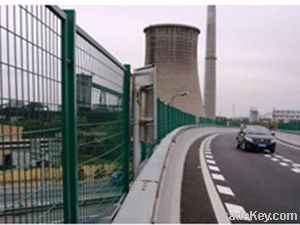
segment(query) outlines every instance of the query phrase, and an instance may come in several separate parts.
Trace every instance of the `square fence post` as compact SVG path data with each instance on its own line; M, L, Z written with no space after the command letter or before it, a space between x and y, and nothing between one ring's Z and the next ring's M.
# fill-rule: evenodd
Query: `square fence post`
M123 163L124 183L124 192L128 192L129 190L129 159L130 139L130 131L129 133L130 125L130 106L129 108L130 100L130 65L125 65L124 79L123 88L123 129L124 133L123 140Z
M63 122L63 182L64 216L64 223L78 223L78 189L77 146L77 121L76 86L75 57L75 40L76 24L75 19L76 15L74 10L64 10L67 16L66 21L63 22L62 27L62 100Z

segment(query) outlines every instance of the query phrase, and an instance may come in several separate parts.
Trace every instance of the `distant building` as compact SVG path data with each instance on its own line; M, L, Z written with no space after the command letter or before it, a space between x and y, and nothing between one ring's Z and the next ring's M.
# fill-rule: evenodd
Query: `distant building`
M300 121L300 110L273 110L272 118L274 122L281 122L286 123L291 122Z
M253 108L251 108L249 114L249 121L250 123L254 123L259 121L259 113L257 109Z
M77 105L80 111L81 110L90 110L92 105L92 99L91 101L92 95L92 77L91 75L81 74L77 74Z

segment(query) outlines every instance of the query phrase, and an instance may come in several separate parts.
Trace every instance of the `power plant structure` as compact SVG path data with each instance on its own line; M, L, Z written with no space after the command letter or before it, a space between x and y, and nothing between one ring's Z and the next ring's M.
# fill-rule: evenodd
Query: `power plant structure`
M217 61L216 52L216 6L208 6L207 11L207 20L206 43L206 47L205 70L205 75L204 96L205 115L210 118L215 118L216 114L216 59Z
M145 63L146 65L155 64L156 68L156 85L157 97L163 101L194 115L199 116L204 116L205 113L202 101L198 75L197 56L198 35L201 33L198 28L191 26L179 24L159 24L157 25L152 25L144 29L144 33L146 34L146 52Z

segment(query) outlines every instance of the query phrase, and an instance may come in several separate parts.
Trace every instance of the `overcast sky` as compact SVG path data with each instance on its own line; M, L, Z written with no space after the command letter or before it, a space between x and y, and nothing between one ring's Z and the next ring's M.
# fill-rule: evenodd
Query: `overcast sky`
M231 117L233 113L233 104L235 104L235 116L248 116L250 107L257 107L261 115L270 112L274 109L300 109L300 6L217 6L217 13L217 114ZM69 6L64 8L75 8L77 13L77 23L90 34L104 47L123 63L130 63L134 69L143 66L145 54L145 39L143 28L151 24L162 23L181 23L196 26L201 30L198 46L198 66L201 91L203 97L205 40L206 24L206 6Z

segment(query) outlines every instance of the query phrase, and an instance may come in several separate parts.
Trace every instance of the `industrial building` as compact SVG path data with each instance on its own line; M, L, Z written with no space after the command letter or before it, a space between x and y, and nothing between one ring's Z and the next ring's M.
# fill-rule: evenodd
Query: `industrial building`
M198 36L201 32L198 28L186 25L178 24L159 24L157 25L152 25L144 29L146 36L146 50L145 65L154 64L156 68L156 79L157 97L163 101L181 109L186 112L191 113L197 116L202 116L205 114L201 96L198 74L197 55ZM184 95L180 95L179 93L188 93Z
M300 110L273 110L272 117L273 121L278 123L281 122L286 123L300 121Z

